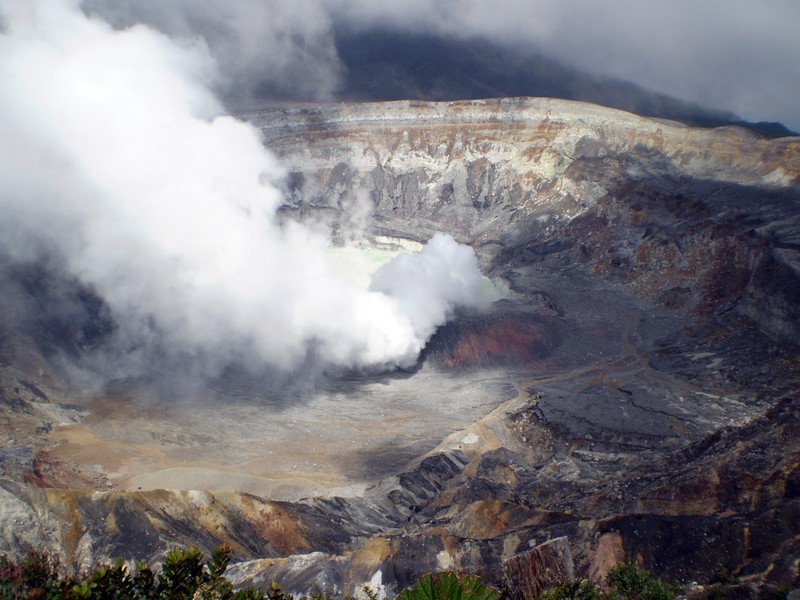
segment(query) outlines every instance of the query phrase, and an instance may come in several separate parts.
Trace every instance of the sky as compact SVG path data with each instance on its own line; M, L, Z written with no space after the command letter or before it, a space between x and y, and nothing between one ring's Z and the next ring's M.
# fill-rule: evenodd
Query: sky
M778 121L800 131L800 34L800 3L795 0L654 0L638 2L627 0L444 0L182 0L87 0L83 5L119 25L146 22L174 36L201 36L223 68L224 84L240 89L258 81L315 92L319 99L331 98L342 73L331 30L335 22L366 28L378 26L464 37L481 36L501 44L534 48L566 64L596 75L624 79L658 92L736 114L751 121Z

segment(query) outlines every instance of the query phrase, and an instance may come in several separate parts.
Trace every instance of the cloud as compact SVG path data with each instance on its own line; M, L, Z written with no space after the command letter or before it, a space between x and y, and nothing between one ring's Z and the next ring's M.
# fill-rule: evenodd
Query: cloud
M150 0L86 0L81 4L86 13L98 15L118 28L129 27L138 23L145 24L173 38L192 42L200 38L221 66L217 89L230 96L261 95L309 100L331 100L340 80L342 68L335 48L329 15L318 0L205 0L201 2Z
M362 27L385 26L464 37L481 36L502 44L537 47L540 52L595 75L621 78L662 93L723 110L731 110L750 120L780 120L800 130L800 114L795 100L800 92L800 40L796 25L800 20L800 4L792 0L770 0L755 3L748 0L712 0L700 3L689 0L632 3L626 0L591 2L584 0L413 0L391 3L362 0L328 0L325 5L337 19Z
M0 128L0 212L0 248L19 261L48 257L101 296L117 325L118 344L129 349L131 365L152 351L167 359L189 356L211 373L234 361L291 370L310 358L344 368L388 368L411 365L433 331L459 306L480 306L485 303L473 284L480 277L472 250L441 236L417 259L436 268L417 275L402 268L403 286L392 286L389 266L376 290L341 275L326 237L297 223L278 224L275 213L283 199L272 182L284 175L282 168L262 145L256 129L227 115L209 89L218 76L204 40L183 38L180 43L144 25L118 29L62 0L4 1L0 4L6 28L0 38Z
M218 87L228 94L322 100L335 98L345 70L336 53L332 22L365 28L378 26L467 38L479 36L529 52L533 49L593 75L620 78L659 92L721 110L730 110L750 120L780 120L800 130L800 117L795 100L800 91L800 36L796 35L796 23L800 22L800 4L793 0L728 0L653 2L563 0L413 0L394 1L356 0L207 0L201 2L150 0L85 0L84 7L118 26L145 23L174 37L202 40L222 66L223 80Z

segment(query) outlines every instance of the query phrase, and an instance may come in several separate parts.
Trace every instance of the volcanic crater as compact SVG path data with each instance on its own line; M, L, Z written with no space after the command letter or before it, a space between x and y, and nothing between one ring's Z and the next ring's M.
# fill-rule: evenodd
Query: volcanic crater
M380 570L385 591L397 591L425 572L443 567L482 572L490 581L502 578L502 561L550 538L567 535L579 573L597 575L615 561L643 557L658 576L709 579L722 568L763 586L800 585L800 511L800 138L765 139L740 128L700 129L582 103L524 98L442 103L404 102L271 107L238 115L261 130L264 143L287 166L281 219L327 224L340 244L350 243L356 228L361 246L394 253L443 231L475 249L482 271L501 293L488 312L459 312L433 335L415 367L386 374L351 372L316 374L302 385L276 384L268 375L234 367L165 402L126 380L87 396L65 378L64 362L77 361L108 332L100 299L41 266L3 267L20 292L3 306L0 357L2 551L17 554L29 545L55 552L76 568L118 555L131 560L154 559L172 544L232 545L239 563L232 568L235 581L259 584L278 578L292 591L354 592ZM54 297L78 297L81 315L59 314ZM20 304L36 315L19 325Z

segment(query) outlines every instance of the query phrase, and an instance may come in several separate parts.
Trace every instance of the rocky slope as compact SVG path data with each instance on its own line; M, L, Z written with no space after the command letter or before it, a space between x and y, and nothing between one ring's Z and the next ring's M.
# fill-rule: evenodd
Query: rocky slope
M232 570L242 583L281 581L290 589L354 592L365 582L394 592L427 570L456 567L500 580L503 560L550 538L567 535L579 574L598 575L621 559L640 559L659 576L710 580L720 568L763 586L798 586L800 553L800 327L800 138L766 140L740 129L698 130L585 104L537 98L449 103L394 103L271 108L242 115L263 131L264 141L287 164L285 219L322 220L335 226L338 241L388 248L426 240L434 231L447 231L477 250L484 273L509 290L487 315L463 315L436 333L416 370L382 382L351 373L323 385L339 400L360 395L385 410L383 391L418 397L420 412L445 405L424 436L415 437L413 411L389 423L404 435L357 437L365 443L353 453L340 451L340 437L312 445L318 429L289 428L283 445L300 436L309 455L343 470L340 483L361 485L304 500L273 500L237 491L137 490L118 476L119 466L88 462L70 435L79 428L106 451L156 455L141 436L153 429L134 402L139 432L134 440L95 404L69 397L54 368L52 346L78 353L103 331L100 307L88 321L40 318L22 328L15 319L14 304L5 299L2 344L2 550L15 553L30 545L58 552L76 566L119 554L131 559L156 558L167 544L192 543L206 549L229 542L242 562ZM155 444L173 467L204 447L173 413L156 411L150 422L164 421ZM6 275L18 288L17 301L46 305L53 278ZM216 453L223 453L225 444L204 430ZM360 431L368 432L387 416L379 414ZM470 418L445 419L463 410Z
M492 273L540 262L582 266L605 279L627 283L635 292L667 304L681 303L695 312L711 313L730 301L768 332L798 342L797 314L792 311L798 261L797 183L800 176L800 154L796 137L768 141L739 128L695 129L586 104L544 99L511 99L448 103L390 103L273 110L245 115L263 130L267 145L280 154L293 169L286 188L295 211L333 211L338 219L353 198L368 197L373 229L417 240L441 229L477 247ZM352 226L345 211L342 229Z

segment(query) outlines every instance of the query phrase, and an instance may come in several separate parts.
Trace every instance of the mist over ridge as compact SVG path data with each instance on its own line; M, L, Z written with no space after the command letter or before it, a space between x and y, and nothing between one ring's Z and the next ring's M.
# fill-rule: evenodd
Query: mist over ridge
M216 0L195 4L113 0L85 0L83 10L100 15L119 28L143 22L181 40L201 39L224 68L216 86L226 97L317 101L415 98L437 100L515 95L550 96L591 101L636 112L712 125L725 121L782 122L791 129L800 130L800 121L793 98L800 92L799 45L793 24L800 20L800 7L791 1L773 0L755 5L746 1L695 3L687 0L633 5L623 0L594 4L583 0L487 1L407 0L403 2L320 0L248 0L232 4ZM772 135L787 135L779 128L763 128Z

